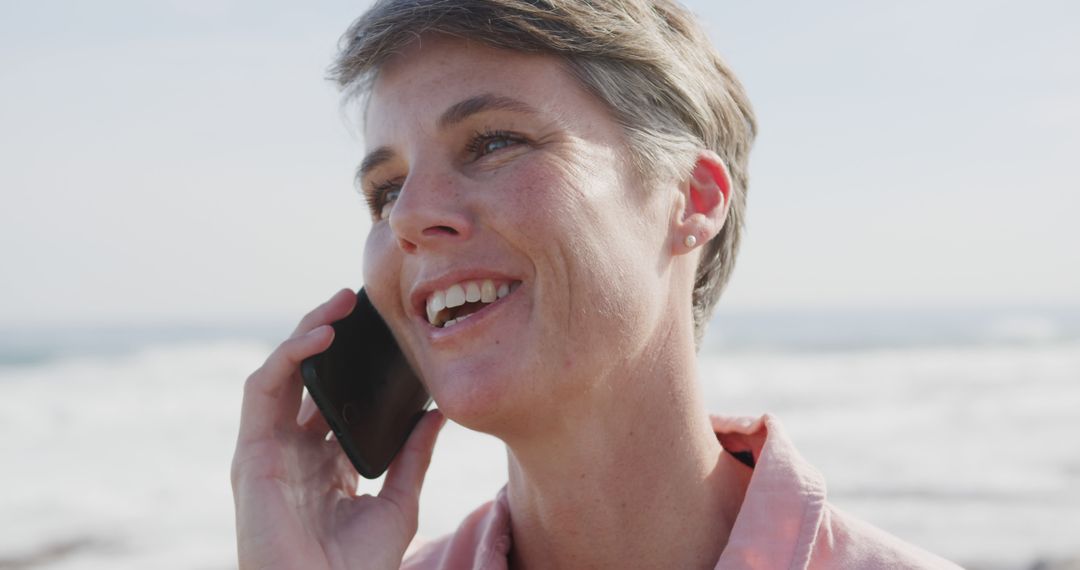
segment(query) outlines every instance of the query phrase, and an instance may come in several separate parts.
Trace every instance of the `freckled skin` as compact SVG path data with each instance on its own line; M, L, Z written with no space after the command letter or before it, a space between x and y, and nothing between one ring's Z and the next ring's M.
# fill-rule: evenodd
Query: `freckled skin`
M662 352L659 323L672 300L665 252L671 196L638 187L619 158L626 153L622 132L599 101L587 94L553 57L510 53L476 44L425 37L423 45L395 57L380 72L367 113L366 145L391 147L395 157L369 175L374 179L404 178L402 189L386 220L375 222L366 242L364 272L368 293L423 376L436 402L447 416L467 426L498 435L509 435L527 424L532 431L575 414L593 413L597 402L618 388L630 356ZM523 286L508 298L507 309L474 336L436 349L427 341L426 323L415 320L408 297L416 281L467 263L478 263L518 277ZM515 97L539 111L534 115L505 111L487 111L445 131L436 126L440 113L463 99L486 93ZM532 142L507 147L477 160L461 158L468 138L484 128L520 132Z
M627 152L621 132L601 104L585 93L554 59L507 52L424 35L420 46L400 53L381 70L368 111L366 143L374 151L362 182L376 218L364 249L365 288L446 416L466 426L493 434L507 443L507 499L512 514L510 568L712 568L730 533L746 486L744 465L724 456L707 416L696 377L690 297L698 255L681 244L688 233L707 241L724 225L723 209L701 210L730 188L723 165L712 152L700 150L693 176L642 189L622 165ZM419 491L442 416L437 412L426 415L387 474L380 495L356 496L356 474L338 446L324 440L328 428L311 404L303 426L295 425L300 389L298 362L330 344L330 323L347 315L356 299L351 293L337 295L304 318L297 330L245 384L244 410L233 469L240 566L311 566L315 560L397 568L416 529ZM450 329L433 329L422 312L423 295L461 280L484 278L487 272L519 285L516 290ZM479 96L515 98L534 110L486 110L440 128L438 119L448 107Z

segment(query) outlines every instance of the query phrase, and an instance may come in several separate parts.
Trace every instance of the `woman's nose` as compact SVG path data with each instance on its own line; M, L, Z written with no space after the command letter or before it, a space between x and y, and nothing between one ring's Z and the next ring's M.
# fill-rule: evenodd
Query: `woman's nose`
M390 211L389 224L397 239L399 247L406 253L414 253L427 249L434 249L466 240L471 234L472 224L467 213L459 188L452 179L414 173L408 177Z

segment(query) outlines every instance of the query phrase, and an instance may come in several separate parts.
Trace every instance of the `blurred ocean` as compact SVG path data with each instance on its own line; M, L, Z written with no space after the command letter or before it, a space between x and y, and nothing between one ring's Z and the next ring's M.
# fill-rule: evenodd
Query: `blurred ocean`
M1031 308L964 311L720 312L700 355L700 373L712 411L733 414L776 413L806 458L824 473L833 503L913 543L972 568L1047 568L1080 552L1080 309ZM0 330L0 568L215 569L236 567L229 471L243 381L292 326L281 322L228 327L186 326ZM431 537L451 530L469 510L492 497L505 480L505 454L496 440L450 424L441 436L422 499L420 534ZM372 492L378 483L361 483Z

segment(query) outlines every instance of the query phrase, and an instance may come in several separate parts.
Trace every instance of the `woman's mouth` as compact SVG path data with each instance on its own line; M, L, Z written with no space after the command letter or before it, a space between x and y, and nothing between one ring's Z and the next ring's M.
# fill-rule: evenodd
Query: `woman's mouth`
M433 291L426 300L426 315L429 323L436 328L447 328L462 321L512 292L520 285L520 281L482 279L463 281L452 285L443 290Z

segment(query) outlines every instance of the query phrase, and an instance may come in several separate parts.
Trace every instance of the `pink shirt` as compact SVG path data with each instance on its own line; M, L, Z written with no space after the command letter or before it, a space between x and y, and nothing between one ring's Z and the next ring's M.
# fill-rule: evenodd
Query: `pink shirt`
M740 569L770 570L793 569L959 569L957 565L899 539L838 509L826 501L826 488L822 475L800 456L775 417L765 413L761 418L712 416L713 428L724 449L754 470L727 544L716 565L717 570ZM468 516L454 533L418 548L402 565L407 569L440 569L505 570L511 543L510 514L504 487L494 500L483 505Z

